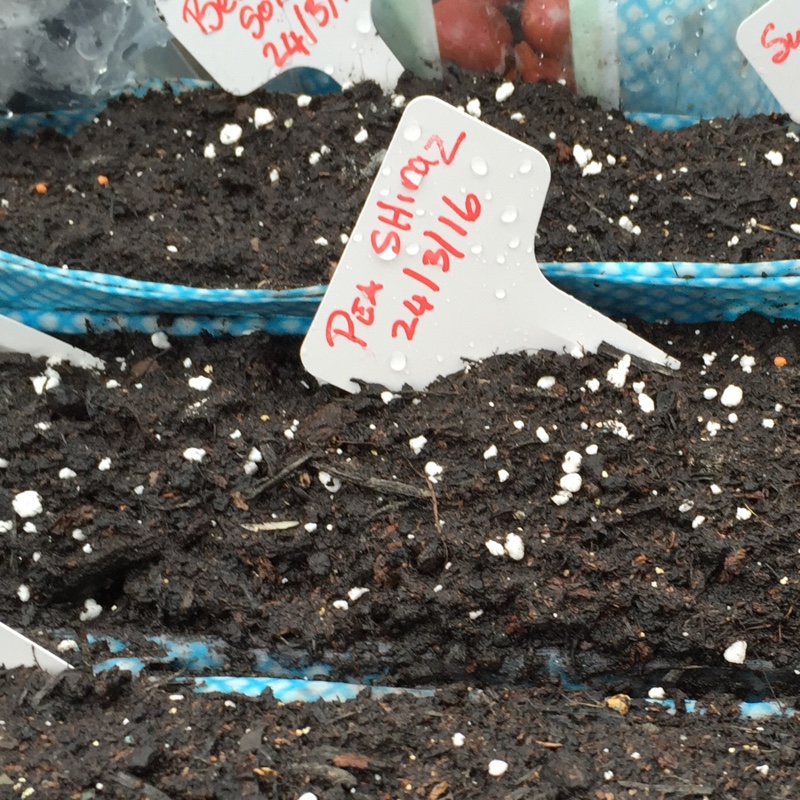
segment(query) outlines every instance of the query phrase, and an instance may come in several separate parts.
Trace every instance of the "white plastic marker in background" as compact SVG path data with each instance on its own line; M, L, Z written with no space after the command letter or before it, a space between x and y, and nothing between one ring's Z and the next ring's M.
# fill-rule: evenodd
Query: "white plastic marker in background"
M6 669L37 666L49 673L56 674L72 668L68 663L31 640L4 624L0 621L0 666Z
M301 348L302 363L316 378L356 393L358 386L352 378L398 390L405 384L421 390L438 377L462 370L463 359L476 360L500 353L548 349L560 352L595 351L602 342L648 361L677 368L680 364L652 345L550 284L542 274L534 257L534 240L550 179L549 165L541 153L434 97L420 97L409 103L334 275Z
M0 351L24 353L36 358L42 357L62 361L68 361L74 365L90 369L105 370L104 362L85 351L64 342L57 338L4 316L0 315Z
M736 38L739 48L795 123L800 123L800 93L797 88L800 80L800 0L771 0L742 23L738 29Z
M172 34L224 89L236 95L248 94L286 70L299 67L314 68L324 72L341 84L368 79L374 80L386 90L393 89L404 68L376 32L370 10L371 0L202 0L157 0L158 8Z

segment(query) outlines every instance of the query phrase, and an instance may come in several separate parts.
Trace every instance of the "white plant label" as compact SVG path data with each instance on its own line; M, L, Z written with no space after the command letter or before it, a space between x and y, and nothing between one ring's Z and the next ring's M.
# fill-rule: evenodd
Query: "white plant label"
M779 102L795 122L800 123L800 95L797 88L800 81L800 2L796 0L770 0L741 24L737 32L737 44L742 52Z
M0 666L6 669L13 669L19 667L32 667L37 666L48 673L57 674L72 667L65 661L8 626L0 622Z
M595 351L602 342L649 361L677 368L679 364L657 348L550 284L541 272L534 257L534 240L550 179L549 166L543 154L434 97L420 97L408 105L326 293L300 350L304 366L318 379L356 393L358 380L398 390L406 384L419 391L438 377L462 370L465 359L478 360L494 354L549 349L556 351Z
M386 90L393 89L404 68L376 32L370 10L371 0L157 0L157 6L169 29L176 38L225 90L237 95L248 94L283 72L298 67L313 68L324 72L341 84L369 79L375 80Z
M4 316L0 315L0 352L4 351L21 353L25 353L33 357L68 361L77 366L103 371L106 366L102 360L81 349L68 344L50 335Z

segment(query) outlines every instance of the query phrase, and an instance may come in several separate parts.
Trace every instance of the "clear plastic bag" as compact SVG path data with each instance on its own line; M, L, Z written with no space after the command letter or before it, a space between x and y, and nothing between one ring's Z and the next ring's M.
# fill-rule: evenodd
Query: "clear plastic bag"
M16 114L87 106L109 97L127 86L167 70L170 58L180 58L175 51L166 51L165 46L172 38L156 11L152 0L3 0L0 15L0 107Z

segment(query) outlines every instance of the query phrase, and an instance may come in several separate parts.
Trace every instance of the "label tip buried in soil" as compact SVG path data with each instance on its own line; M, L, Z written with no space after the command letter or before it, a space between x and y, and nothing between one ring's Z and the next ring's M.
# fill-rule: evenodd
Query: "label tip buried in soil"
M0 665L5 669L13 669L19 667L38 667L49 673L56 674L72 668L68 663L0 621Z
M0 315L0 352L7 351L27 354L35 358L46 358L50 360L61 360L68 361L77 366L103 371L105 367L104 362L87 352L81 349L68 344L50 335L4 316Z
M465 361L476 361L496 354L547 349L581 355L607 344L651 364L677 369L680 363L653 345L547 282L534 256L534 242L550 179L550 166L542 153L436 98L424 95L408 104L327 291L300 350L304 366L320 380L357 393L357 380L381 385L394 392L408 385L420 391L437 378L460 371Z

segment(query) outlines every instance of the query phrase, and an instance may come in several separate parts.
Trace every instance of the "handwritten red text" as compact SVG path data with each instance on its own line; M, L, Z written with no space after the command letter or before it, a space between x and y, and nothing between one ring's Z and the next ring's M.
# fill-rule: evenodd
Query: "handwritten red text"
M385 287L371 280L368 285L355 285L359 294L353 300L349 310L338 309L329 314L326 326L326 340L330 348L334 346L336 336L339 336L363 348L367 348L367 342L355 335L355 323L370 327L374 321L374 309L377 303L376 294Z
M786 61L793 50L800 48L800 30L793 32L789 32L784 36L776 36L768 38L776 28L775 23L769 23L765 27L762 33L761 40L762 47L769 50L776 48L773 53L771 59L773 63L780 64Z
M452 258L459 260L464 258L465 253L453 244L453 236L466 237L468 231L462 224L449 216L443 214L438 216L438 222L449 230L436 229L432 228L424 231L422 235L434 245L423 252L422 261L425 266L437 266L443 274L450 270ZM393 322L391 332L392 338L398 338L401 332L409 342L413 340L420 317L427 312L434 310L434 305L426 295L414 294L402 304L410 313L412 317L398 318ZM462 223L474 223L481 215L481 204L479 198L474 194L469 193L464 199L463 209L445 194L441 199L448 208ZM440 292L440 286L427 275L410 268L403 268L402 273L434 293Z
M318 42L317 32L339 16L337 2L348 2L348 0L326 0L322 3L315 0L262 0L255 6L243 4L239 6L239 0L210 0L204 3L199 0L184 0L183 19L185 23L194 22L205 35L222 29L228 17L238 10L235 18L241 28L250 33L253 39L263 42L262 53L265 58L271 58L277 68L282 68L293 54L310 55L310 47ZM300 30L282 31L277 38L263 41L278 10L282 12L283 20L293 14Z
M432 168L442 164L446 166L451 165L467 134L461 131L449 151L440 136L436 135L431 136L423 148L429 155L417 155L409 159L400 170L401 185L406 192L397 194L393 202L378 201L377 205L379 210L378 220L388 228L378 227L371 232L370 241L374 252L381 257L389 251L396 256L400 254L401 246L400 232L410 231L409 219L413 218L413 212L408 209L416 201L412 193L419 189L423 179L427 176ZM438 158L428 157L438 153ZM429 152L434 147L434 153Z
M415 283L402 303L405 313L391 322L391 337L396 338L402 334L409 342L413 340L420 317L435 308L430 296L440 292L439 275L449 271L453 262L466 257L458 241L468 235L468 226L481 216L480 198L470 193L457 202L446 194L440 198L445 207L437 218L438 223L423 231L424 247L420 266L402 266L401 273ZM399 172L401 188L393 198L379 199L375 205L379 225L370 233L370 244L374 253L385 259L393 259L400 254L402 243L401 234L411 231L417 190L431 170L442 165L446 167L452 164L466 136L462 130L451 144L446 144L439 135L430 136L421 153L408 159ZM331 348L341 338L363 348L367 348L368 329L375 321L376 294L384 288L382 284L372 281L367 285L356 285L358 293L349 308L338 308L328 315L326 326L326 341Z

